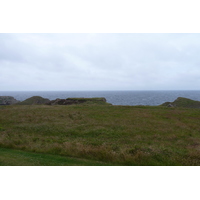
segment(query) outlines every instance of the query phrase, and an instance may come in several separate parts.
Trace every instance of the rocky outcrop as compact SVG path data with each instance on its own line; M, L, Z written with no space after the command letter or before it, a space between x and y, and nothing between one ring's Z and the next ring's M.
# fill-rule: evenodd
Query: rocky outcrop
M49 99L38 96L35 96L31 97L17 104L22 105L38 105L45 104L51 101Z
M9 96L0 96L0 105L10 105L18 103L19 101L14 98L15 97Z
M59 99L53 100L45 104L50 105L66 105L81 104L85 103L90 104L107 104L106 101L106 99L104 98L70 98L66 99Z
M50 101L49 99L41 97L42 96L34 96L27 99L21 102L17 100L10 96L0 96L0 105L9 105L13 104L22 105L40 105L44 104L49 105L68 105L85 104L90 104L107 105L111 105L112 104L107 103L105 98L75 98L59 99L59 98L55 100Z
M197 101L186 98L180 97L179 97L173 102L166 102L161 105L161 106L172 107L178 107L193 108L200 108L200 101Z

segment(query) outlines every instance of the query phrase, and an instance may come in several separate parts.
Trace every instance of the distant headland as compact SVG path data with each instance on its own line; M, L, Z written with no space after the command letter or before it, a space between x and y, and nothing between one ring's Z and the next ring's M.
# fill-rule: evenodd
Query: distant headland
M54 100L50 101L49 99L41 97L42 96L34 96L27 99L23 101L19 101L14 98L15 97L9 96L0 96L0 105L14 105L12 104L21 105L44 105L42 104L49 105L71 105L76 104L98 104L107 105L111 105L109 102L108 104L106 100L104 97L94 98L74 98L60 99L58 98Z
M60 99L58 98L54 100L50 100L46 98L44 98L40 96L34 96L27 99L23 101L19 101L14 98L15 97L9 96L0 96L0 105L15 105L13 104L20 105L68 105L87 104L94 104L109 105L113 105L109 103L108 104L106 98L102 97L94 98L74 98ZM200 108L200 101L197 101L182 97L178 97L174 102L166 102L160 105L160 106L169 107L176 107L195 108Z

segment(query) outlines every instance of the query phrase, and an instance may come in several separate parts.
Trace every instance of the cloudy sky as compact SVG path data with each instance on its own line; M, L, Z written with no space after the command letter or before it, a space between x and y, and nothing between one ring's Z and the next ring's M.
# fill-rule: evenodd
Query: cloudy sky
M108 33L90 34L82 33L40 34L0 33L0 91L13 91L46 90L50 91L61 90L154 90L198 90L200 83L200 34L189 34L177 33L168 34L160 33L156 34L152 33L148 34L132 33L127 34L123 33L116 34Z

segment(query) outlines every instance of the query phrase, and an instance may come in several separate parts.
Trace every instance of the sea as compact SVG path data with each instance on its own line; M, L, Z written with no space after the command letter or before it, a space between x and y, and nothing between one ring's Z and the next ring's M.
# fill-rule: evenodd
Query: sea
M200 101L200 90L188 90L190 91L182 90L172 91L166 90L168 91L155 90L157 91L4 91L0 92L0 96L12 96L16 99L20 101L22 101L33 96L39 96L53 100L58 98L63 99L77 97L83 97L87 98L98 97L105 97L108 103L110 103L114 105L127 105L131 106L138 105L143 105L156 106L161 104L165 102L172 102L179 97L183 97L191 99Z

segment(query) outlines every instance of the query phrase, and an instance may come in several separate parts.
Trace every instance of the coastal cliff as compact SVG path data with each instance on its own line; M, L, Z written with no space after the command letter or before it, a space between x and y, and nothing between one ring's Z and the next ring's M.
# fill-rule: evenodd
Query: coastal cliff
M9 96L0 96L0 105L10 105L18 103L19 101L14 98L15 97Z
M100 104L104 105L105 104L109 104L107 103L105 98L68 98L66 99L59 99L53 100L45 104L50 105L71 105L76 104L74 105L79 104Z
M197 101L186 98L180 97L179 97L173 102L166 102L161 105L161 106L172 107L178 107L193 108L198 108L199 110L200 106L200 101Z
M34 96L27 99L21 102L15 99L14 97L10 96L0 96L0 105L11 105L15 104L20 105L63 105L76 105L80 104L91 105L113 105L109 103L108 104L104 97L98 98L74 98L60 99L58 98L54 100L50 100L46 98L44 98L40 96ZM200 101L197 101L182 97L178 97L174 102L166 102L160 105L160 106L171 107L176 107L195 108L200 109Z
M0 96L0 105L10 105L14 104L21 105L45 105L71 105L84 104L91 105L95 104L102 105L113 105L108 103L107 103L105 98L75 98L59 99L59 98L50 101L49 99L41 97L42 96L34 96L27 99L21 102L17 100L13 97L9 96Z

